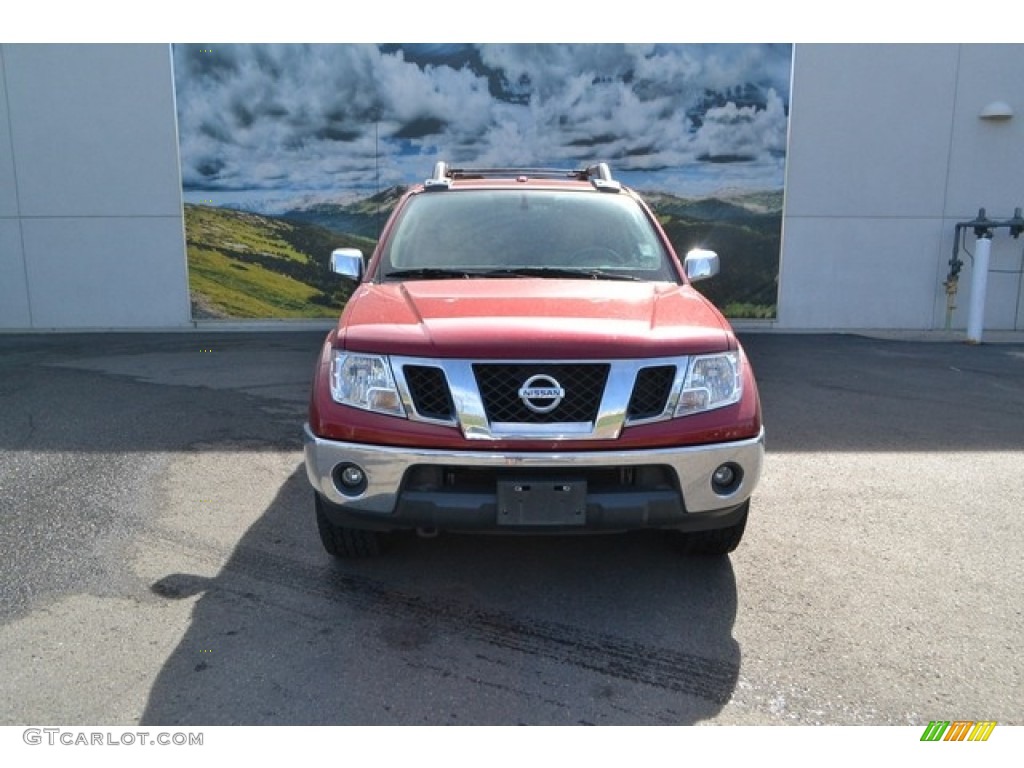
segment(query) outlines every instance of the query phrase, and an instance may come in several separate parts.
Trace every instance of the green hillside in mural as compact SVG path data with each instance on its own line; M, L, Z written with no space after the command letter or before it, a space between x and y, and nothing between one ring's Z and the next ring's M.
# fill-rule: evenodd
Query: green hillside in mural
M318 226L228 209L186 204L185 215L190 289L193 319L240 318L336 318L351 290L351 283L328 271L330 251L339 247L357 247L368 253L373 249L373 241L363 237L335 233Z
M357 247L368 255L376 244L371 237L397 200L399 189L344 205L320 205L278 217L190 204L185 206L190 282L194 318L336 318L353 286L328 270L329 253L336 247ZM687 199L653 191L644 194L680 256L695 246L718 251L723 269L717 277L696 286L731 318L770 318L775 317L782 208L782 191L739 194L735 196Z
M696 199L685 199L658 193L647 193L643 195L654 211L680 257L693 247L701 247L716 251L720 256L721 272L712 279L698 283L696 287L730 318L774 318L776 313L783 198L783 191L773 192L758 192L738 194L734 196Z

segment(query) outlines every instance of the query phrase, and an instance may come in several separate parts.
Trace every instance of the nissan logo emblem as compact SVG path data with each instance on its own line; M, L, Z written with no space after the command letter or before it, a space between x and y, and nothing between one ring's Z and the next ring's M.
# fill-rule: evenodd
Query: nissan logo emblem
M518 395L527 409L538 414L546 414L555 410L565 397L565 391L555 379L547 375L539 374L528 378L518 391Z

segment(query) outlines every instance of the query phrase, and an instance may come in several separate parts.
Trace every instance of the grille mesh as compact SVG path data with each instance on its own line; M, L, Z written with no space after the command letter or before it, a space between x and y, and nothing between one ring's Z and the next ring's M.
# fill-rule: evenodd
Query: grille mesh
M551 364L547 363L503 364L474 364L473 368L487 417L492 422L543 424L593 422L597 416L609 371L609 364ZM555 409L548 413L537 414L525 406L518 393L528 379L536 374L551 377L565 390L565 397Z
M442 420L451 420L455 417L454 408L447 381L442 369L437 367L406 365L403 371L417 412L421 417Z
M654 418L662 414L666 405L676 373L676 367L671 365L642 368L638 373L633 392L627 410L627 418L635 420L641 419Z

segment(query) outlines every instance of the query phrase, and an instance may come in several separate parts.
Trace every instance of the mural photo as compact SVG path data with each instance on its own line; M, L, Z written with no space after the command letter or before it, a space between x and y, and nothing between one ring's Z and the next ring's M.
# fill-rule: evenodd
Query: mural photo
M696 245L719 251L723 273L699 286L729 317L775 317L792 52L790 45L593 45L589 44L177 45L173 49L192 312L194 318L335 318L352 287L326 268L331 249L349 246L371 252L384 221L404 189L428 177L439 159L457 166L576 168L607 161L615 177L638 190L648 200L680 255Z

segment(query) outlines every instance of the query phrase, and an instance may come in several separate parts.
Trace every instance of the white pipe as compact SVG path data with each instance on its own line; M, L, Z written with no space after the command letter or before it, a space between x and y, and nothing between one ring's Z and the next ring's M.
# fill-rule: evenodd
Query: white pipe
M987 233L977 238L972 271L969 312L967 330L967 342L973 344L980 344L982 340L991 244L991 233Z

